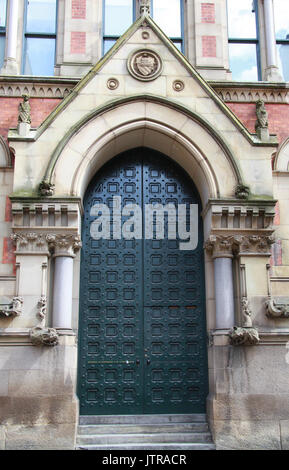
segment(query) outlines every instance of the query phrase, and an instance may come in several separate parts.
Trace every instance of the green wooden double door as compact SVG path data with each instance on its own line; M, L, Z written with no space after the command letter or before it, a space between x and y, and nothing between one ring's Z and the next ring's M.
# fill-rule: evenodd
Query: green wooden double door
M78 392L81 414L131 414L204 413L207 393L207 372L203 246L202 224L200 214L201 206L198 194L191 180L178 165L163 155L146 148L139 148L118 156L103 167L92 181L85 195L82 240L79 339L79 365ZM116 196L121 196L122 207L128 204L137 204L142 210L142 234L145 229L145 204L187 204L189 220L189 204L197 204L199 209L198 220L198 246L194 251L180 250L179 239L168 239L166 232L169 219L165 217L165 239L129 239L128 235L113 239L95 239L90 226L96 218L93 208L96 204L105 204L112 211ZM122 216L122 223L128 220L129 216Z

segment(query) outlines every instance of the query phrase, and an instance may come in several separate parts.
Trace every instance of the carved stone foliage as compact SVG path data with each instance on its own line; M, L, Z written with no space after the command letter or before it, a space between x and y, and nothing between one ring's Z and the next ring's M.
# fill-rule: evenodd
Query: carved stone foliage
M21 315L22 311L23 302L23 298L18 296L17 296L12 299L12 301L10 305L1 306L0 304L0 316L9 317L13 317Z
M53 196L54 192L54 187L55 185L49 182L43 181L42 181L39 186L39 192L41 196L48 197Z
M239 327L235 327L229 331L229 333L230 343L235 346L250 346L258 344L260 341L259 335L257 330L254 328Z
M48 247L46 239L46 235L42 233L30 232L18 232L17 233L13 233L10 237L16 245L16 250L24 252L31 251L45 251Z
M33 345L38 346L47 346L52 347L57 345L59 340L59 338L56 330L52 328L45 328L40 326L36 326L30 330L30 339Z
M271 246L274 242L274 237L270 235L261 236L257 235L248 235L244 236L236 236L236 244L239 248L239 252L242 254L250 253L259 254L266 254L270 255Z
M76 234L64 234L66 235L58 234L54 235L50 234L46 236L46 238L49 244L49 247L54 250L54 256L74 256L75 252L77 252L82 246L80 237Z
M233 255L234 248L236 244L236 237L231 235L227 236L219 235L211 235L205 244L205 248L210 255L214 257L232 257Z
M149 49L142 49L133 53L129 58L127 63L127 67L130 74L135 78L142 81L150 81L155 79L161 74L162 70L162 61L160 57L156 52Z
M289 303L280 303L278 302L274 299L269 296L267 300L265 301L266 311L266 315L270 318L289 318Z

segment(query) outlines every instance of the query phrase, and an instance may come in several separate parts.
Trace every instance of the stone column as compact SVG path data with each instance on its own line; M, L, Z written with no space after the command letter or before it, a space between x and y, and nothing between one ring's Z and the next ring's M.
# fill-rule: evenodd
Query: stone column
M267 66L265 72L265 79L268 81L277 82L284 81L279 71L277 63L276 42L274 21L273 0L264 0L264 22L265 26L266 48L266 56Z
M18 27L18 14L19 0L11 0L8 2L9 8L6 37L7 44L6 46L4 64L2 68L0 73L3 75L16 75L20 72L18 71L17 56L17 49Z
M54 251L55 266L54 271L53 304L53 313L52 317L53 327L58 330L72 330L72 305L73 283L73 258L75 257L75 253L81 246L79 235L75 234L60 235L49 235L49 241L50 247L53 247Z
M234 238L231 236L217 236L211 235L205 246L208 252L211 254L214 261L215 298L216 306L216 329L229 329L233 327L235 322L234 300L233 271L232 261L233 257L232 249L234 242Z

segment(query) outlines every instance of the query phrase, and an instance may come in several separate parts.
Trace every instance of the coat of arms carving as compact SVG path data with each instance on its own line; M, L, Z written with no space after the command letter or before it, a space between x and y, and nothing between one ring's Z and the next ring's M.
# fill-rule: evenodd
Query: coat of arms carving
M131 75L135 78L143 81L147 81L156 79L161 73L162 69L162 62L159 56L156 52L150 50L144 49L133 53L128 60L128 69Z

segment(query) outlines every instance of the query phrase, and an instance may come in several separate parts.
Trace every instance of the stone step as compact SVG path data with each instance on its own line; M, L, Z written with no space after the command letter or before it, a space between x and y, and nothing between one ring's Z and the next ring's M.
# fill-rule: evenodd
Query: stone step
M212 443L211 434L203 432L205 433L166 433L144 434L122 434L82 435L78 435L77 440L77 446L88 445L101 445L105 446L121 444L127 445L128 444L133 444L148 443L152 444L167 443Z
M157 444L147 443L141 443L139 444L133 444L111 445L107 446L99 445L93 445L77 446L76 450L103 450L107 451L109 450L113 451L122 450L140 450L144 451L149 450L159 450L157 451L172 450L186 451L191 450L215 450L215 445L212 443L161 443Z
M136 434L145 433L172 433L199 432L207 432L209 431L207 423L199 423L176 423L154 424L144 424L140 425L130 424L107 425L82 425L78 427L78 435L86 435L109 434L125 434L138 433Z
M79 423L81 425L89 425L112 424L158 424L183 423L206 422L206 414L165 414L163 415L101 415L95 416L91 415L85 416L80 416Z

